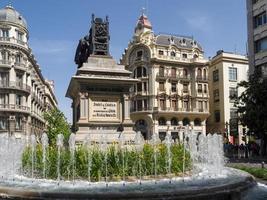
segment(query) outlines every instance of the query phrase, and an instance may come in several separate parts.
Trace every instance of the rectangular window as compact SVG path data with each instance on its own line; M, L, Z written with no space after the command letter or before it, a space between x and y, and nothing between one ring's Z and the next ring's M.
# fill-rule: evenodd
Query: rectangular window
M176 76L176 70L177 69L173 68L171 70L171 77L175 78Z
M189 109L189 102L187 101L183 101L183 107L185 110L186 111L190 110Z
M21 87L22 87L23 83L23 76L20 74L16 74L16 86Z
M203 101L198 101L198 106L199 112L203 112Z
M207 93L207 86L208 85L204 84L204 93Z
M164 53L164 51L163 50L159 50L158 53L159 55L163 55Z
M229 81L237 81L237 68L229 67Z
M159 90L161 91L165 91L164 82L159 82Z
M1 115L0 120L0 130L7 130L7 127L8 121L7 117L2 117Z
M202 84L198 84L198 93L202 93Z
M137 83L137 92L141 92L142 90L142 83Z
M220 97L219 94L219 89L215 89L213 92L214 98L214 102L218 102Z
M215 118L215 122L220 122L220 111L219 110L215 110L214 114Z
M9 104L9 94L1 93L0 94L0 104L4 105Z
M234 119L238 118L238 114L236 109L230 109L230 119Z
M177 109L177 100L172 100L172 109L175 110Z
M238 91L236 87L230 87L229 90L229 96L230 102L234 101L238 96Z
M144 91L147 91L147 83L145 81L143 84Z
M8 86L9 80L9 73L5 72L0 72L0 86L5 87L3 86Z
M160 76L164 76L164 67L161 66L159 69L159 74Z
M142 111L142 100L137 100L137 109L138 111Z
M18 31L17 32L17 40L22 41L23 41L23 33L22 33Z
M218 70L214 70L213 73L213 82L219 81L219 70L217 69Z
M267 23L266 15L266 11L263 12L258 15L254 17L254 28L256 28Z
M172 92L176 92L176 83L171 83L171 90Z
M147 110L147 99L145 99L143 100L144 110Z
M9 30L5 29L2 29L2 37L4 38L8 38L9 36Z
M16 117L16 128L15 126L16 130L22 130L22 118L17 116Z
M16 105L22 105L22 96L17 94L16 97Z
M184 93L188 93L188 84L183 84L183 91Z
M160 99L160 109L163 110L165 109L165 100L164 99Z
M182 58L186 59L187 58L187 54L183 53L182 56Z
M255 41L254 45L255 43L255 53L260 53L258 52L266 51L267 49L267 37L265 37L263 38L256 41Z

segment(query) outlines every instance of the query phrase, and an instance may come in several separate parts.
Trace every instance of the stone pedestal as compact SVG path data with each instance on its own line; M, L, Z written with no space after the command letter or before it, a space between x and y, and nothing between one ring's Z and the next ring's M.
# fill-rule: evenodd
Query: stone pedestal
M133 130L133 123L130 116L129 88L139 80L130 78L131 72L126 70L123 65L118 65L112 57L108 56L98 56L94 55L89 57L87 62L80 67L72 78L68 88L66 96L73 100L72 106L73 112L73 126L76 133L76 139L82 142L89 133L95 141L99 140L102 134L107 134L107 138L109 142L116 142L121 134L124 134L126 140L132 140L135 133Z

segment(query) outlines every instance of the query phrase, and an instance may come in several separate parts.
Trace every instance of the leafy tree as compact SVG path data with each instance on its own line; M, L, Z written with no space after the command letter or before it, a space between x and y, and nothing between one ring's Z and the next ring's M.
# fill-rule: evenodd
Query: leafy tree
M46 112L44 114L44 119L46 120L47 124L47 133L50 145L56 145L56 143L57 135L61 133L64 137L64 142L66 143L68 140L70 133L70 127L68 123L67 122L66 118L62 112L58 109L53 109Z
M238 87L244 87L245 91L236 99L235 105L238 109L237 112L239 113L240 119L239 119L241 123L249 128L249 133L253 133L261 139L261 151L262 155L266 155L267 139L267 78L262 76L262 73L260 69L257 69L249 78L248 82L244 81L240 83Z

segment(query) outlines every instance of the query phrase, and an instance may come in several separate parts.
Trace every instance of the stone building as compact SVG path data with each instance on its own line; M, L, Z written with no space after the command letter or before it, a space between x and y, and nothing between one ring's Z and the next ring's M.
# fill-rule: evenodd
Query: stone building
M43 112L49 109L57 107L57 101L54 92L53 82L49 81L44 78L31 50L28 44L29 34L26 21L12 6L7 6L0 10L0 133L5 132L19 134L33 133L38 134L44 131L45 123L43 116Z
M178 132L187 125L191 125L196 132L206 132L206 120L209 115L209 100L208 77L208 63L204 56L203 50L199 43L192 37L180 36L172 34L155 34L152 30L152 26L146 15L142 14L139 19L136 25L133 38L126 49L120 62L125 65L128 70L132 72L131 77L141 80L131 90L131 108L130 115L135 124L135 129L142 132L146 139L150 138L153 133L157 131L162 139L167 133L172 135L174 139L178 137Z
M234 99L241 94L244 90L244 88L237 88L238 83L248 80L248 60L246 56L236 54L222 51L217 51L217 55L213 57L210 61L209 72L209 83L210 105L210 112L211 114L207 122L207 132L212 133L220 133L225 135L225 137L233 143L241 144L242 140L243 133L247 129L240 124L239 123L237 117L237 108L234 107Z
M255 68L261 68L264 76L267 77L267 17L266 13L267 7L267 0L247 0L247 18L248 38L248 42L249 64L249 71L251 75L253 73Z

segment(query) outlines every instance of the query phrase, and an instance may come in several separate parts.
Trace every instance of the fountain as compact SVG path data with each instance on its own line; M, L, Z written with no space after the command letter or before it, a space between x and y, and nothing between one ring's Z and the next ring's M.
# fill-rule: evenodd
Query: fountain
M0 159L4 161L0 166L0 197L17 198L49 199L53 198L60 199L126 199L130 198L137 199L241 199L241 193L256 184L252 176L238 170L223 167L225 160L223 156L222 141L222 135L206 135L194 133L189 126L179 132L179 143L173 141L171 135L167 134L165 139L162 143L157 134L152 135L151 141L144 141L141 132L137 132L134 141L126 141L122 132L116 143L107 140L107 135L103 133L100 141L94 141L89 133L83 144L77 146L75 142L75 134L71 134L67 144L64 143L64 138L62 134L58 134L54 152L48 145L48 137L45 133L41 136L40 145L34 133L28 137L14 138L16 136L0 135ZM22 167L26 162L20 158L24 156L24 149L28 149L30 162L30 173L24 172ZM114 181L110 176L111 168L120 165L122 173L118 181ZM110 152L111 147L115 147L115 164L110 163L113 158ZM68 180L66 173L66 168L72 171L72 180ZM145 157L149 155L151 163L146 163ZM51 179L51 171L55 170L55 178ZM192 163L191 168L188 161L190 153ZM97 165L98 159L102 159L102 165ZM55 166L51 164L51 158L54 158ZM130 155L134 156L135 160L130 161ZM70 161L66 164L67 154ZM179 167L174 165L180 160ZM84 169L80 163L84 163ZM178 152L180 157L176 158ZM162 152L166 154L164 158Z

